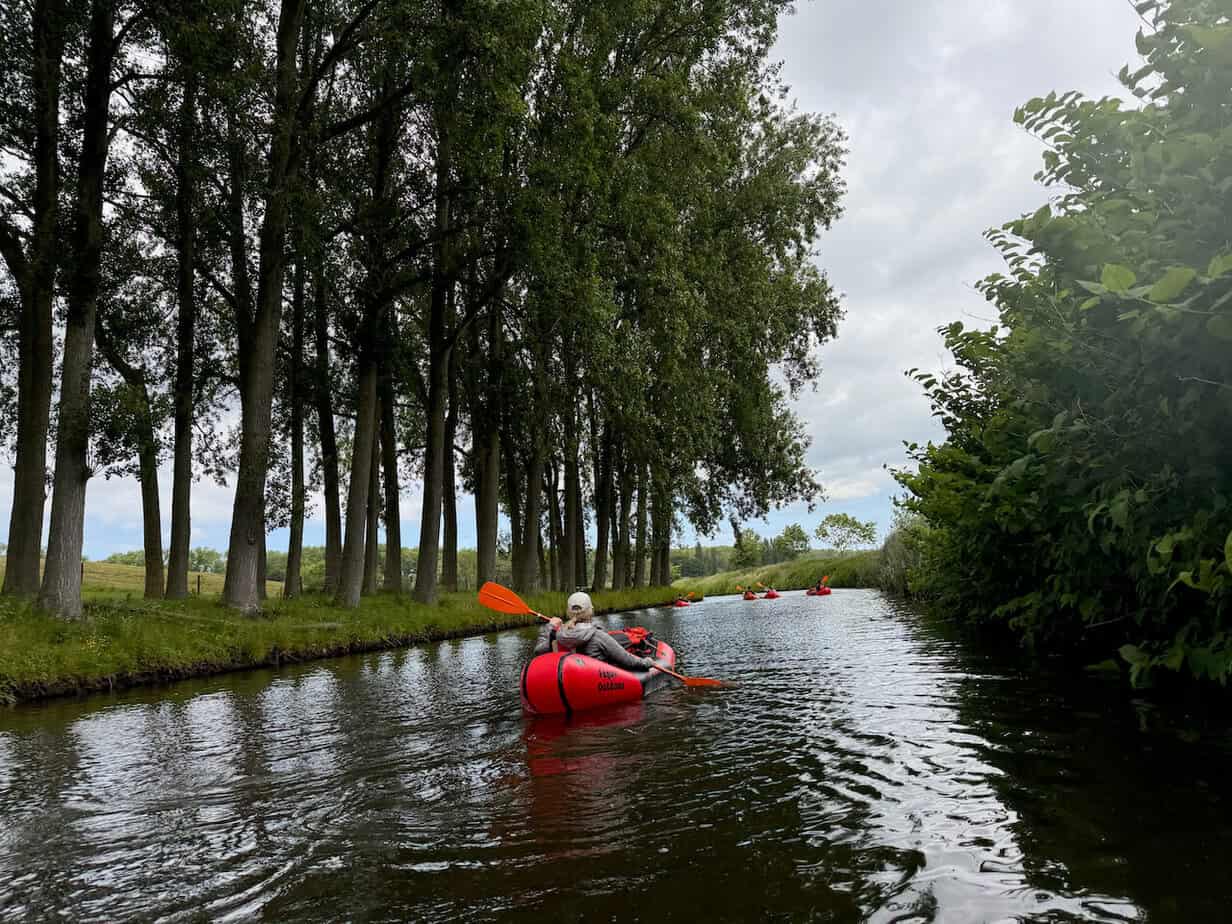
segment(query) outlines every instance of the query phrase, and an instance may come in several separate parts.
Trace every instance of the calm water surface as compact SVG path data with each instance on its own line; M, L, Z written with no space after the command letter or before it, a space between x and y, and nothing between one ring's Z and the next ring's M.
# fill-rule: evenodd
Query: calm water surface
M721 692L665 690L631 710L587 715L568 723L524 718L514 690L534 634L510 633L126 694L0 711L0 919L148 920L588 920L1227 921L1232 840L1232 739L1227 728L1134 701L1098 681L1060 687L970 650L872 592L836 591L831 597L749 602L720 597L689 609L644 611L609 619L608 626L644 624L677 647L689 672L735 680L739 687Z

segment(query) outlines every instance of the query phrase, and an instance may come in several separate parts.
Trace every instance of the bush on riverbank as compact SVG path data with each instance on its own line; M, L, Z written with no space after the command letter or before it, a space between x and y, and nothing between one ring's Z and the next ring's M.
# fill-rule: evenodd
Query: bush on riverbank
M1042 179L1059 193L1051 203L989 235L1008 265L979 286L999 312L996 328L968 330L958 321L943 330L956 367L942 375L916 374L948 436L944 443L910 447L917 468L897 475L909 494L907 505L932 525L922 573L940 611L975 625L1003 627L1033 647L1100 660L1120 655L1139 684L1155 673L1180 672L1226 685L1232 677L1232 269L1228 209L1232 180L1232 31L1225 3L1140 3L1148 27L1137 38L1143 62L1122 69L1120 81L1141 103L1130 109L1119 99L1090 100L1075 92L1030 101L1015 119L1047 142Z
M357 610L335 607L330 598L312 595L290 601L270 600L259 618L248 618L222 606L216 598L194 598L184 601L150 601L118 595L97 597L85 603L85 619L68 622L41 614L10 598L0 598L0 702L150 683L403 645L537 623L536 617L518 617L493 612L479 606L473 593L445 594L437 605L424 605L390 593L364 599ZM674 588L647 588L594 594L597 611L611 612L664 604L675 598ZM525 597L530 606L548 615L563 615L567 594L543 593Z
M824 575L830 575L829 586L841 588L879 588L881 550L869 550L836 557L806 557L783 563L738 571L723 572L706 578L687 578L676 581L673 586L683 592L691 591L706 595L737 594L737 586L757 588L758 582L778 590L790 590L803 589L813 585Z

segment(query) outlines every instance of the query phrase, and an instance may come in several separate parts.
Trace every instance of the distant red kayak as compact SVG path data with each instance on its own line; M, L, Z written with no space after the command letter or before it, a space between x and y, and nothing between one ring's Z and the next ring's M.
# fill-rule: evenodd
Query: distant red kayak
M743 595L743 600L754 600L759 599L756 594L746 591Z
M686 607L690 605L690 603L686 601L675 601L673 606L678 608L681 607Z
M830 595L832 591L830 587L826 586L820 589L810 588L806 590L806 595L815 596L819 596Z
M765 599L777 599L780 595L775 591L771 590L764 594L763 597Z
M639 701L646 695L670 683L670 676L657 670L630 671L587 656L569 652L551 652L534 657L522 671L520 687L524 709L535 714L568 714L600 707ZM636 654L653 657L658 665L674 669L677 657L671 646L639 629L612 631L611 635Z

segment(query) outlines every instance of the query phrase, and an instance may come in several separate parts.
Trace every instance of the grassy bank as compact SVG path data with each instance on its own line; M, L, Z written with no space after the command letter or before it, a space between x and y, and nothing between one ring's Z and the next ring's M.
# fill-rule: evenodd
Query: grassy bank
M539 620L495 613L479 606L473 593L444 595L437 605L418 604L405 597L384 594L365 599L356 611L335 607L330 599L312 595L294 601L270 600L260 618L245 617L220 605L216 596L179 601L150 601L103 588L86 600L84 620L69 624L38 613L25 604L0 598L0 700L9 703L52 696L111 689L400 646L527 625ZM677 591L671 587L594 594L596 608L603 613L670 603ZM526 597L530 606L549 615L563 615L566 594L544 593Z
M737 593L737 586L756 588L758 582L780 590L802 589L811 586L824 575L830 575L830 586L839 588L879 587L881 555L880 549L853 553L840 557L805 557L788 562L740 571L723 572L704 578L683 578L675 582L674 587L686 592L690 590L700 594L713 595Z

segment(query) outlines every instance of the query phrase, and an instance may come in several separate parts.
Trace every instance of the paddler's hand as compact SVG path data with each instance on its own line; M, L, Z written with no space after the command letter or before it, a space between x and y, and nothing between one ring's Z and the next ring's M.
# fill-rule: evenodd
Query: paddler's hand
M649 670L656 666L655 659L647 657L648 658L642 658L642 662L645 669Z
M552 630L559 631L563 624L561 619L558 617L553 617L548 620L547 626Z

